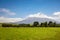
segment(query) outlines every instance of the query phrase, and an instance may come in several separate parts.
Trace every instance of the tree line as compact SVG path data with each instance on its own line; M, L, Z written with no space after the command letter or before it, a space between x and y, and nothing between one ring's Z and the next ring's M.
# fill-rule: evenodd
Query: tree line
M35 23L34 21L32 25L28 24L10 24L4 23L3 22L2 27L60 27L60 24L55 23L57 22L52 22L52 21L40 23L37 21L35 21Z

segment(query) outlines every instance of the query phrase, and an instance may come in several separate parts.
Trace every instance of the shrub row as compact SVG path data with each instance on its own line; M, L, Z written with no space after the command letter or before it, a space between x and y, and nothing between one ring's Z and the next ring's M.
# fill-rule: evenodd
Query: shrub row
M38 24L40 23L37 21L35 21L35 23L34 21L32 25L28 24L10 24L4 23L3 22L2 27L60 27L60 24L56 24L56 22L49 21L49 23L46 22Z

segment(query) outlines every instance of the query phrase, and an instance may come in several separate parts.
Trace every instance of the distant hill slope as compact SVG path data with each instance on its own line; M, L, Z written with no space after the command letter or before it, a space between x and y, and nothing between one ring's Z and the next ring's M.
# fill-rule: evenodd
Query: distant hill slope
M45 21L49 22L50 21L60 23L58 21L48 18L42 18L32 17L28 17L30 18L25 18L27 19L23 20L15 23L22 24L22 23L29 24L35 22L33 21L38 21L39 23L43 22L47 22Z

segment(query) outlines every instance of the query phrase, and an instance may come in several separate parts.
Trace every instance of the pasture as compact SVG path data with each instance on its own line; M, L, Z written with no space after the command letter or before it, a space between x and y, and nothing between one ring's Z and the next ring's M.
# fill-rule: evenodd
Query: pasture
M20 27L18 28L14 27L16 28L11 27L7 28L9 27L1 27L0 30L0 40L60 40L60 28L56 27L45 27L47 28L43 27Z

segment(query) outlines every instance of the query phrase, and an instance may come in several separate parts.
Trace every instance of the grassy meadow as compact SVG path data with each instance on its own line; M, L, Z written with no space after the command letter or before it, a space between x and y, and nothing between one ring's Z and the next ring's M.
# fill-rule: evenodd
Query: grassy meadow
M3 28L5 27L1 27L0 30L0 40L60 40L60 28L54 27L45 27L47 28L43 27L22 27L18 28L8 27L10 28L7 27Z

